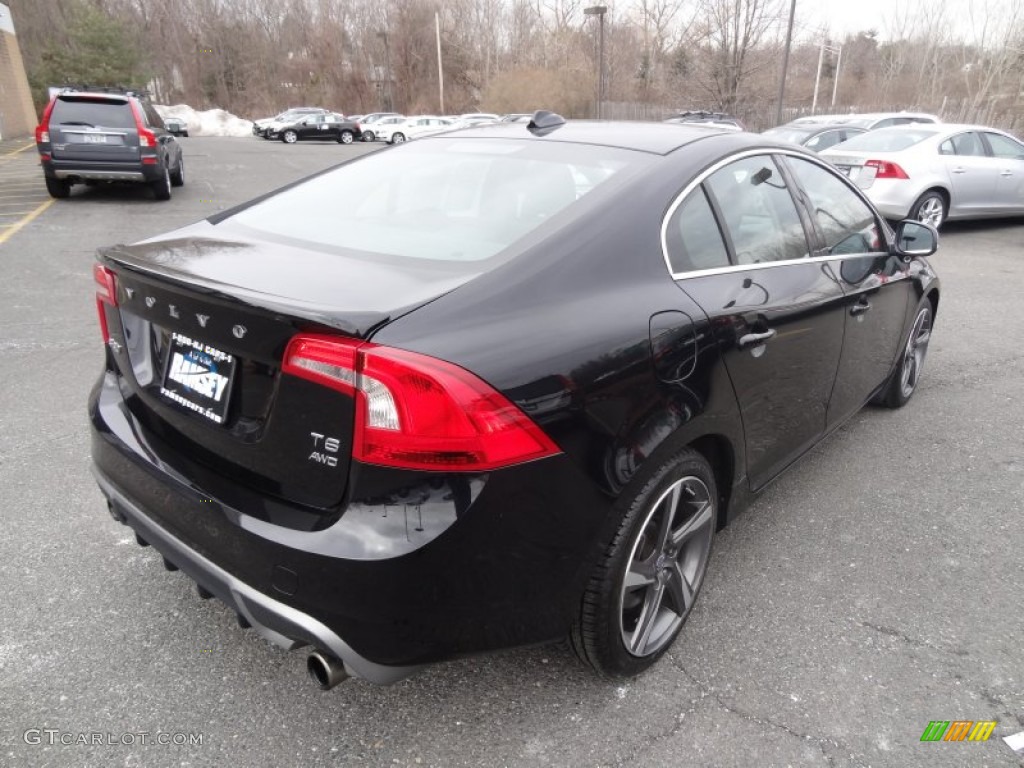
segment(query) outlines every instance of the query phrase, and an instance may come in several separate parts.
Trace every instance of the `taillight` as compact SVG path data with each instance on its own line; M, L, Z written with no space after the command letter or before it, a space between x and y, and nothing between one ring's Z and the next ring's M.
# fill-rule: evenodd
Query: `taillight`
M110 337L104 304L108 305L113 308L117 308L116 281L115 273L97 262L93 269L94 280L96 284L96 301L101 331L104 343L110 342Z
M56 97L50 101L45 109L40 123L35 130L35 138L37 144L50 142L50 136L48 131L50 118L56 99Z
M365 463L408 469L451 471L478 471L491 470L557 454L560 449L525 414L498 392L470 372L448 362L409 351L328 336L300 335L291 340L285 354L282 372L311 380L354 396L356 412L352 457Z
M139 127L138 132L140 146L147 147L157 147L157 140L153 131Z
M900 179L904 180L910 178L898 164L882 160L869 160L864 163L865 167L871 167L875 169L875 179L881 179L887 178L894 179Z

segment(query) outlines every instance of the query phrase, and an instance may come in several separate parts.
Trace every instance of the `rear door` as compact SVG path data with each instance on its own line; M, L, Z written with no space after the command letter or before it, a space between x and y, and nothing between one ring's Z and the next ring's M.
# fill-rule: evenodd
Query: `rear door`
M665 226L665 243L672 271L680 288L701 306L710 319L741 410L746 442L747 470L753 488L762 486L821 437L825 429L828 403L838 367L844 329L844 294L827 263L813 258L808 241L809 223L791 195L790 187L771 154L749 154L716 169L675 206Z
M126 162L139 160L139 137L136 119L129 97L99 96L63 94L57 97L50 116L50 132L53 158L59 161Z
M1010 137L992 132L983 132L982 135L996 164L999 177L996 187L994 205L1001 211L1013 214L1024 213L1024 144Z
M950 215L965 215L991 213L995 207L995 191L1000 180L998 163L988 155L980 134L975 131L965 131L949 138L940 145L940 157L948 173L952 188Z

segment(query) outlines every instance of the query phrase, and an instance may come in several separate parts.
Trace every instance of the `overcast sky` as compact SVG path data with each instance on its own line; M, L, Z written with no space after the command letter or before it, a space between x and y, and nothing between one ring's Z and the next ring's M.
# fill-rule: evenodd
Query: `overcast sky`
M797 0L796 12L797 28L794 33L805 39L826 24L836 37L873 28L877 29L880 39L892 38L901 23L926 23L931 18L948 34L992 40L1009 20L1024 21L1024 2L1016 0ZM788 14L788 0L783 3Z

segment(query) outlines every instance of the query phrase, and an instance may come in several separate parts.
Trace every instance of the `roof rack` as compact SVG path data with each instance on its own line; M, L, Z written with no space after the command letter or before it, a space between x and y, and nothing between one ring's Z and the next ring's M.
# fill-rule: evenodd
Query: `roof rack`
M63 93L76 92L108 93L140 98L147 98L151 94L144 88L140 88L118 85L100 85L79 83L74 85L70 83L54 87Z

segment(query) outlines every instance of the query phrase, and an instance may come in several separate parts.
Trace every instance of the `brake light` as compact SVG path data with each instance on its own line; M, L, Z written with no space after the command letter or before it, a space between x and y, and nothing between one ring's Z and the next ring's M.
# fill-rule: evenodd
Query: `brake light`
M328 336L299 335L287 345L282 372L311 380L353 396L357 402L352 457L365 463L408 469L455 471L486 471L558 454L559 449L547 435L503 395L466 370L448 362L409 351Z
M110 337L104 304L108 305L112 308L117 308L116 281L115 273L97 262L93 268L93 274L96 285L96 301L99 318L99 322L104 343L110 342Z
M871 167L875 169L875 178L878 179L888 178L905 180L910 178L898 164L892 162L881 160L869 160L864 163L865 167Z
M35 138L37 144L50 142L50 136L48 131L50 118L56 99L55 98L50 101L45 109L40 123L35 130Z
M150 130L140 127L138 131L140 146L145 147L157 147L157 140L155 134Z

